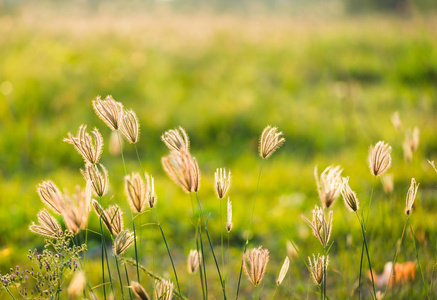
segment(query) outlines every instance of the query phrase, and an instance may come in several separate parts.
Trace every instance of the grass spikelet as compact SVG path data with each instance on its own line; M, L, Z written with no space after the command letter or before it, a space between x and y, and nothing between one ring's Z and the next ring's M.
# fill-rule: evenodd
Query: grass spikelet
M414 178L412 178L411 183L409 189L407 193L406 200L406 207L405 211L406 215L410 215L410 214L412 211L414 203L419 185L420 184L417 184Z
M245 273L250 281L255 287L259 285L263 278L265 274L266 269L269 259L269 251L266 249L262 249L262 245L261 247L251 249L251 250L245 253L243 257L244 261L243 265Z
M155 280L154 288L155 286L154 292L156 299L165 300L171 300L173 296L173 292L174 288L173 284L169 281L165 280Z
M121 121L121 126L120 128L121 132L128 142L134 144L138 142L139 140L139 122L137 117L134 111L132 110L128 110L123 113Z
M91 188L88 183L86 187L83 191L79 186L76 186L75 193L71 195L65 193L64 196L65 201L63 202L62 215L66 224L67 228L75 234L78 234L80 230L85 229L88 222L88 218L90 209L91 199Z
M341 192L342 195L344 200L345 205L350 212L354 212L358 210L359 208L359 201L356 194L350 187L348 181L349 181L349 177L345 178L343 178L343 188Z
M389 173L386 173L379 178L381 178L381 182L383 187L384 193L389 194L393 193L394 187L394 185L393 174Z
M196 250L190 250L190 252L188 256L188 262L187 264L189 273L192 274L198 271L201 259L201 253Z
M150 179L148 175L147 176L147 192L146 197L148 202L149 208L153 208L156 205L157 201L157 196L155 190L154 184L154 180L153 176L150 176Z
M227 175L226 173L226 169L224 168L218 168L215 173L215 188L218 198L220 199L224 198L229 189L231 180L231 173L229 170Z
M146 205L146 197L147 195L146 186L149 182L145 183L144 182L140 174L136 173L131 174L125 177L125 192L130 206L133 212L137 213L141 213L145 209ZM146 180L149 177L145 176Z
M99 163L98 162L102 153L103 143L103 139L100 133L97 128L94 128L92 132L91 132L94 138L86 131L87 125L81 125L77 134L77 136L74 136L70 133L68 133L68 137L63 140L68 143L73 145L78 153L82 156L86 163L93 164Z
M391 121L394 127L397 131L401 131L402 129L402 123L399 114L399 112L397 111L393 113L391 117Z
M259 145L259 153L262 158L265 159L269 157L285 142L285 138L281 137L282 133L283 132L278 132L278 128L277 127L273 127L269 125L263 131L260 138Z
M38 222L40 224L31 223L33 224L29 226L30 231L36 234L44 236L50 238L55 239L59 237L62 233L62 230L59 224L47 211L47 210L44 209L37 214Z
M68 287L67 294L68 292L68 299L75 299L79 297L84 291L86 287L86 280L84 272L81 270L75 272L73 277Z
M85 180L90 183L93 190L95 194L99 197L101 197L107 193L109 182L108 172L105 167L101 164L94 164L96 165L86 164L85 167L85 171L81 170L81 172Z
M314 235L319 241L324 248L326 248L328 244L331 235L332 227L332 218L333 212L329 211L327 220L324 211L324 210L316 205L314 210L312 212L313 216L311 221L303 215L303 218L311 228Z
M227 216L226 229L228 233L232 230L233 226L232 219L232 202L231 202L229 197L228 196L227 207Z
M96 114L110 129L114 130L118 130L121 125L121 121L123 113L123 105L119 102L115 101L109 94L103 101L100 96L97 96L95 100L91 101Z
M320 286L323 282L324 278L324 272L325 268L327 268L329 261L328 255L325 261L325 256L321 256L318 253L316 258L314 254L313 253L313 257L312 261L310 257L308 257L311 274L313 280L315 284Z
M116 205L112 206L105 210L103 208L97 200L93 200L92 205L94 209L97 216L101 217L102 221L105 225L110 233L114 235L118 235L123 229L124 226L122 216L122 212L120 208Z
M129 288L131 288L137 298L141 300L149 300L151 299L145 290L142 285L135 281L131 281Z
M329 208L340 195L343 185L341 176L342 170L340 166L335 167L331 166L327 167L321 174L319 178L317 169L317 165L314 170L314 174L317 186L319 197L324 208Z
M128 230L124 230L120 232L119 233L115 239L113 245L113 251L115 256L118 256L124 253L128 248L134 244L134 234Z
M43 182L37 186L37 191L40 197L41 201L55 213L58 214L62 214L62 206L64 201L61 193L57 186L50 180Z
M281 284L285 277L288 271L289 267L290 261L288 257L288 255L285 259L280 271L279 275L276 281L276 285L278 286L281 285Z
M162 140L165 144L171 151L184 152L188 153L190 144L189 138L185 130L181 127L178 128L180 129L174 129L166 131L161 137Z
M370 147L368 160L371 173L375 176L379 176L386 172L391 165L391 146L383 141L379 141L375 146Z
M162 162L163 168L167 175L178 185L187 193L194 192L198 191L199 187L200 179L200 173L198 165L196 159L192 157L188 152L182 152L172 151L170 155L162 158Z

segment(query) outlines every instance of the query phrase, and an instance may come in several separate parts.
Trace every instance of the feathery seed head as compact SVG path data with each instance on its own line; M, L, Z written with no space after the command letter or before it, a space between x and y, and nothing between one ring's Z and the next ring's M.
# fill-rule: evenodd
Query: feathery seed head
M327 246L331 235L332 227L332 218L333 212L329 211L327 220L325 216L324 210L316 205L314 210L312 211L313 215L311 221L304 216L302 216L312 230L314 235L319 241L323 247Z
M416 179L412 178L411 183L409 189L407 193L406 200L406 209L405 211L406 215L410 215L410 214L412 211L414 203L418 189L419 185L415 180Z
M124 113L122 117L121 128L120 128L122 133L128 142L134 144L138 142L139 140L139 122L137 117L134 111L132 110L127 110L129 111L124 111Z
M397 111L393 113L391 117L391 121L395 129L398 131L402 130L402 123L400 119L398 111Z
M99 163L98 162L102 153L103 143L103 139L100 133L97 128L94 128L92 132L91 132L94 138L86 131L87 125L81 125L77 134L77 136L74 136L70 133L68 133L68 137L63 140L68 143L73 145L78 153L82 156L86 163L93 164Z
M232 230L233 226L232 219L232 204L229 197L228 196L227 207L227 216L226 229L228 233Z
M75 234L79 234L80 230L85 229L88 222L88 218L90 209L91 197L91 188L89 183L83 191L79 186L76 186L75 193L71 195L67 193L64 194L65 201L63 202L62 209L62 215L64 219L66 225L69 230Z
M149 208L153 208L156 205L157 201L157 196L155 190L154 184L154 180L153 176L147 176L148 180L147 181L147 198L149 206Z
M345 205L350 212L354 212L358 210L359 208L359 202L356 194L350 187L348 181L349 181L349 177L345 178L343 176L343 188L341 193L343 197Z
M105 225L109 232L114 235L118 235L123 229L124 225L122 217L122 212L120 208L116 205L112 206L105 210L98 201L94 200L91 202L95 212L99 217Z
M184 152L189 152L189 147L190 145L189 138L185 130L181 127L178 128L180 129L172 129L165 132L161 137L162 140L165 144L171 151Z
M276 283L278 287L281 284L287 273L289 268L290 261L288 257L289 256L287 256L282 266L278 277Z
M413 151L417 151L419 145L420 139L420 130L417 126L415 127L414 128L412 134L412 149Z
M371 146L369 152L369 165L371 172L374 176L379 176L387 171L391 164L391 146L383 141L379 141L375 146Z
M281 137L282 133L283 132L278 132L278 128L277 127L273 127L269 125L263 131L260 138L259 145L259 153L262 158L265 159L269 157L285 142L285 138Z
M190 252L188 258L188 272L191 274L195 273L199 269L201 258L201 253L196 250L190 250Z
M262 280L265 274L266 269L269 259L269 251L266 249L262 249L262 245L260 247L252 249L244 254L243 259L243 265L245 273L254 286L258 286Z
M343 185L341 176L342 170L340 166L335 167L331 166L327 167L321 174L319 179L318 171L316 166L314 170L314 174L317 186L318 194L324 208L329 208L340 195Z
M116 237L114 241L113 247L113 251L115 256L118 256L122 254L133 244L134 244L134 240L135 240L133 232L131 232L128 230L122 230Z
M200 173L198 165L196 159L187 152L181 152L173 151L167 156L162 158L162 162L163 168L169 177L187 193L194 192L198 191L199 187L200 179Z
M154 287L155 287L154 291L156 299L165 300L170 300L172 299L174 286L173 285L170 281L164 280L155 280L155 282Z
M142 286L142 285L135 281L131 281L131 285L128 287L131 288L137 298L141 300L149 300L151 299L145 290Z
M381 179L382 184L384 192L387 194L391 194L393 192L394 188L393 174L389 173L386 173L380 177Z
M30 231L34 232L33 233L41 235L50 238L55 238L59 237L62 232L62 230L58 222L48 213L46 209L44 209L38 213L37 216L39 224L31 223L33 224L29 226Z
M125 192L127 196L129 204L133 212L138 213L144 211L146 204L146 186L141 176L137 172L132 174L125 177Z
M106 193L108 189L109 181L108 173L106 169L103 165L99 163L100 164L85 164L85 171L81 170L81 172L85 180L90 183L92 188L94 192L97 196L101 197Z
M96 96L96 100L91 101L96 114L108 127L113 130L118 130L121 125L121 121L123 113L123 105L119 102L116 101L109 95L102 101L100 96Z
M114 131L111 131L109 142L109 153L113 156L114 156L120 155L121 151L121 148L123 144L123 140L121 139L119 139L118 133Z
M68 287L67 294L68 292L68 299L75 299L80 296L79 295L83 294L86 287L86 280L84 272L80 270L74 271L74 275Z
M45 181L38 185L37 187L37 191L39 195L42 202L51 209L54 213L59 214L63 213L62 212L62 204L64 201L61 193L57 186L50 180L49 181Z
M320 256L320 254L318 254L316 258L314 254L313 255L313 261L309 256L308 259L312 277L316 285L321 285L323 282L324 276L324 272L325 268L327 268L329 261L329 257L327 256L325 261L325 256Z
M224 198L230 187L231 174L230 170L227 175L226 173L226 169L224 168L220 168L216 170L215 175L215 189L217 194L219 198L220 199Z

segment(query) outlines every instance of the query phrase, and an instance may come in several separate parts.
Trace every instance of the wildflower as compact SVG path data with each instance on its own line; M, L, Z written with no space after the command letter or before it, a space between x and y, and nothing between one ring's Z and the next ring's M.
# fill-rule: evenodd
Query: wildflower
M244 254L243 258L244 262L243 264L245 272L247 276L254 286L258 286L262 280L265 274L266 269L269 259L269 251L266 249L262 249L262 245L249 251Z
M382 141L379 141L375 146L371 146L369 152L369 165L371 172L374 176L379 176L383 174L390 167L391 163L391 155L390 157L391 150L391 146L390 146Z
M335 167L331 166L327 167L322 173L319 178L317 170L317 165L314 170L314 174L316 181L319 197L321 201L324 208L329 208L340 195L342 188L342 181L341 174L343 170L338 166Z
M174 287L172 283L168 281L164 280L155 280L155 289L154 291L156 299L165 300L171 300L173 295L173 291Z
M136 115L134 111L130 110L129 111L125 111L122 117L121 122L121 133L123 134L127 141L133 144L137 143L139 140L139 122Z
M124 253L134 242L135 238L134 239L134 234L128 230L123 230L118 234L114 241L113 247L114 255L118 256Z
M171 151L184 152L188 153L189 151L189 146L190 144L188 136L185 130L181 127L178 128L180 129L174 129L166 131L161 137L162 140L165 144Z
M389 173L388 173L381 176L381 180L384 192L387 194L391 194L393 192L394 188L393 178L393 174Z
M131 285L128 287L131 288L137 298L141 300L149 300L151 299L143 287L139 283L135 281L131 281Z
M55 238L59 237L62 232L62 230L58 222L44 209L38 213L37 216L39 224L37 226L34 222L33 224L29 226L30 231L37 234L50 238Z
M326 219L323 209L316 205L314 210L312 211L313 215L311 222L307 217L302 216L307 223L310 227L315 237L317 237L323 247L327 246L331 235L332 227L332 216L333 212L331 210L328 215L328 219Z
M171 179L178 185L187 193L193 192L197 192L199 188L200 177L200 173L199 168L197 162L195 158L190 156L189 152L180 152L172 151L170 155L162 158L162 163L164 170Z
M217 169L214 175L215 175L215 188L218 198L221 199L225 196L229 189L230 183L231 172L229 171L227 176L225 168L220 168L218 169Z
M81 172L87 182L90 182L94 192L97 196L102 197L107 191L109 182L108 173L105 167L101 164L94 164L96 165L87 164L85 167L85 171L81 170Z
M411 183L409 189L407 193L406 200L406 208L405 212L408 216L411 212L413 208L414 203L419 185L420 184L417 184L414 178L412 178Z
M287 256L282 266L278 277L276 283L278 287L281 284L287 273L289 268L290 261L288 257L289 256Z
M77 134L77 136L74 136L70 133L68 133L68 138L65 138L64 141L73 145L79 154L82 156L86 163L92 164L96 164L99 160L102 152L103 143L103 139L100 133L97 128L94 128L92 132L94 139L90 136L86 130L87 126L85 125L81 125Z
M358 210L359 208L359 202L356 194L350 187L348 181L349 181L349 177L345 178L343 178L343 188L341 193L343 197L345 204L349 211L354 212Z
M190 252L188 258L188 272L191 274L196 273L198 269L200 264L201 258L201 253L196 250L190 250Z
M313 253L313 262L310 257L308 257L311 274L314 281L316 285L321 285L323 282L324 276L324 272L325 268L327 268L329 261L328 255L325 261L325 256L321 256L318 253L317 257L317 259Z
M90 209L91 197L91 187L88 183L84 191L78 186L76 186L75 194L71 195L65 193L64 197L65 201L63 202L62 213L65 223L68 229L75 234L79 233L80 230L85 228L88 222L88 218Z
M92 103L94 109L97 115L101 120L105 122L105 124L113 130L118 130L121 125L121 121L123 113L123 105L119 102L115 101L112 96L108 96L102 101L99 95Z
M227 218L226 229L228 233L232 230L233 226L232 219L232 204L229 197L228 196L227 207Z
M54 212L58 214L62 214L62 208L63 198L61 193L58 188L53 182L49 180L50 181L45 181L38 185L37 190L38 193L42 202L47 206Z
M269 124L263 131L260 138L259 145L259 153L262 158L265 159L269 157L285 142L285 138L281 137L282 133L283 132L277 132L279 128L275 127L271 127Z
M146 186L139 173L134 173L125 177L125 192L127 196L129 204L132 210L137 213L144 211L146 204Z

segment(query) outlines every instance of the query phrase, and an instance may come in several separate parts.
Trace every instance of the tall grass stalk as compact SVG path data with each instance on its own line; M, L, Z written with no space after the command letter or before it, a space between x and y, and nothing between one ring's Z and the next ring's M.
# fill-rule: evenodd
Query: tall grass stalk
M226 286L228 295L229 295L229 285L230 277L229 266L230 262L229 257L230 249L229 232L227 235L227 258L226 262L227 266L227 275L226 280L227 278L227 282Z
M125 270L125 274L128 286L130 285L130 282L128 273L127 269L126 264L124 264ZM130 288L128 288L129 293L130 297L131 300L133 299L132 294L132 292Z
M105 282L105 278L104 259L104 249L105 245L104 244L103 231L101 215L100 214L99 220L100 220L101 238L101 261L102 269L101 267L102 273L102 277L103 283L102 283L104 298L106 300L106 293Z
M246 240L243 252L243 257L241 261L241 263L239 277L237 286L236 299L238 299L241 280L243 268L244 258L244 256L247 250L247 247L249 243L249 236L252 225L253 218L255 207L258 192L260 179L262 170L262 166L263 160L261 160L260 168L258 176L256 190L253 203L251 216L250 219L248 231L246 236Z
M9 295L15 300L16 300L16 299L7 287L5 288Z
M222 269L223 273L225 269L224 266L224 252L223 239L224 241L223 232L223 220L222 215L223 217L222 210L222 203L223 198L219 200L220 202L220 225L221 243L221 251ZM227 277L223 276L225 278L224 280L225 282L226 278Z
M224 284L220 270L215 253L213 247L210 237L207 227L207 221L204 216L200 201L198 195L197 191L196 193L196 197L198 205L202 220L203 220L204 224L205 231L207 235L208 240L211 250L215 263L218 273L220 282L222 287L223 295L225 300L227 299Z
M204 258L203 244L201 238L201 231L199 231L199 227L200 219L197 220L197 224L195 221L195 210L194 208L195 206L192 193L190 193L190 197L192 210L192 223L195 228L195 234L196 248L199 254L200 252L201 254L202 260L201 262L199 257L199 272L202 290L203 299L205 300L207 299L208 291L206 276L206 271L205 267ZM200 217L200 212L199 215Z
M419 271L420 271L423 283L427 297L428 300L430 299L427 286L422 269L420 264L419 257L417 249L415 240L415 236L412 227L411 222L409 222L410 231L412 236L413 244L416 256L417 264L418 262Z
M124 294L123 285L121 275L119 268L118 258L116 257L115 256L115 260L118 274L120 286L121 294L122 294L122 298L125 299Z

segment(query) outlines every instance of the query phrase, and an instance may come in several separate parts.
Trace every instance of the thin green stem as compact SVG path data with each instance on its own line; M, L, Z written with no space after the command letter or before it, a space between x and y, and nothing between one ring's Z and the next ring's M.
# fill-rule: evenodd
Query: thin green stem
M124 292L122 280L120 270L119 271L119 266L117 257L114 257L116 264L118 275L119 276L120 288L123 300L124 298L125 300L124 296Z
M227 278L227 282L226 286L228 295L229 295L230 274L229 269L230 260L229 259L230 247L229 236L229 232L227 235L227 258L226 262L227 266L227 275L226 280Z
M103 289L104 299L106 299L105 279L104 259L104 246L103 232L102 221L101 214L99 220L100 220L101 238L101 256L102 274L102 278L103 282L102 285Z
M222 268L223 272L225 270L224 265L224 254L223 237L223 222L222 215L223 217L222 210L222 199L220 199L220 224L221 242L221 252ZM225 279L223 280L226 280L226 278L224 277Z
M157 221L159 228L161 232L162 237L165 243L167 250L172 266L174 273L177 286L179 292L180 292L180 288L178 279L176 271L172 257L170 251L166 238L159 220L158 216L154 207L153 206L152 211L153 211Z
M326 299L326 289L327 274L326 270L327 254L326 247L324 247L324 266L323 273L324 271L323 282L323 299Z
M125 270L125 274L127 282L127 285L130 286L129 276L128 273L127 269L126 264L124 264ZM132 292L130 288L128 289L129 291L130 299L132 300Z
M366 218L366 222L364 224L366 229L367 226L368 220L368 219L370 211L370 209L373 197L375 184L376 178L376 176L374 176L372 187L371 194L368 207Z
M236 295L236 299L238 299L241 280L243 268L244 258L245 253L246 255L247 248L249 241L249 236L252 224L256 201L258 192L260 179L262 170L262 166L263 160L261 160L260 168L258 176L256 190L252 208L252 211L249 224L249 228L247 232L246 240L243 252L243 255L241 263L239 277L238 282Z
M6 286L6 290L12 298L16 300L16 299L7 287Z
M135 221L133 217L132 219L132 223L134 235L134 243L135 257L137 264L137 266L136 271L137 269L137 275L138 283L140 283L140 277L138 265L138 253L137 249L136 234L136 230Z
M203 299L206 300L207 298L207 289L206 274L204 260L203 249L203 245L202 243L200 248L201 250L202 261L201 262L199 257L199 272L202 290ZM196 242L196 246L198 253L199 251L199 245L201 242L201 238L200 233L198 236L199 230L197 226L196 227L196 236L195 234Z
M414 250L415 248L416 258L421 275L423 283L428 300L430 299L427 286L422 269L420 264L419 257L417 249L415 240L415 236L412 227L411 222L409 222L410 227L410 231L412 235Z
M362 246L360 262L359 280L359 299L361 299L361 279L363 262L364 252L364 242L363 240Z
M376 298L376 291L374 283L374 278L371 264L370 257L368 249L368 245L365 232L364 225L364 220L360 220L358 213L356 212L357 217L360 223L362 230L363 238L367 256L370 271L372 282L372 286L375 300Z
M200 213L204 223L204 227L206 232L209 244L211 249L218 273L220 282L222 287L223 295L225 300L227 299L226 294L226 293L222 277L220 271L220 270L213 247L210 237L207 227L207 222L204 216L201 205L198 195L197 191L196 194L197 202L199 207Z

